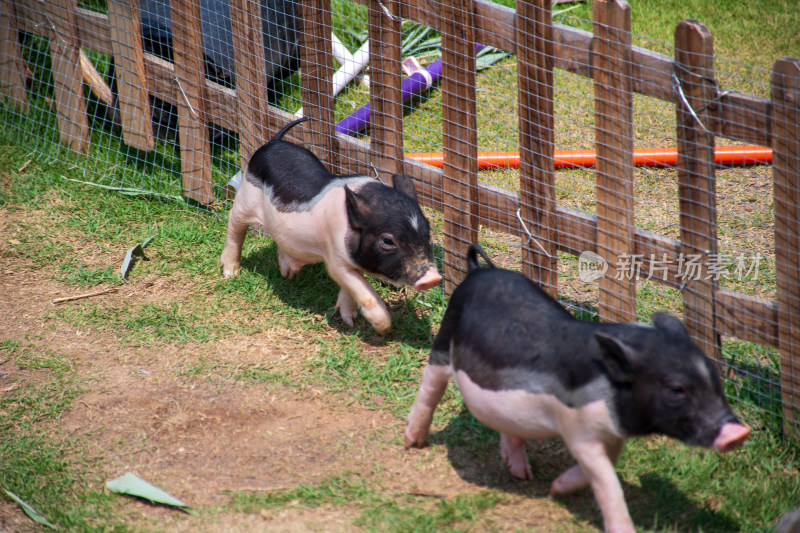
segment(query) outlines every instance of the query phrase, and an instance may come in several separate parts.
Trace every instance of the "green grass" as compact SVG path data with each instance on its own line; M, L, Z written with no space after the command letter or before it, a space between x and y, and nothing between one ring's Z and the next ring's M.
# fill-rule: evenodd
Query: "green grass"
M217 278L226 204L221 202L202 212L190 202L171 200L180 196L180 158L175 147L160 142L152 153L137 152L93 121L91 157L77 157L59 146L55 116L47 100L53 96L46 42L30 38L24 48L34 76L30 115L23 116L3 105L0 114L0 209L30 215L12 227L10 251L77 292L98 286L125 289L143 280L186 285L178 301L130 303L121 297L112 304L89 301L52 309L47 320L111 334L119 346L177 346L194 348L240 335L260 335L277 327L291 328L308 338L308 357L298 369L263 363L231 363L199 355L180 363L175 372L186 377L325 391L348 402L403 418L414 399L420 369L447 302L442 290L407 295L378 282L374 284L393 314L394 330L388 337L378 337L361 317L353 330L342 330L333 309L338 289L321 266L306 268L290 283L275 270L276 248L268 239L247 237L241 276L224 282ZM740 341L725 341L724 352L739 381L725 383L736 409L754 428L754 436L741 451L725 457L657 438L630 442L618 468L636 524L645 531L766 531L781 513L794 506L800 493L798 445L781 437L776 351ZM46 423L54 424L82 393L70 360L55 351L38 349L34 337L0 338L0 358L36 378L0 395L0 460L3 487L12 490L67 531L128 531L120 500L97 490L80 441L64 442L41 430ZM479 494L436 499L386 491L376 470L270 492L231 493L231 507L212 512L257 513L264 510L345 506L356 518L355 524L369 531L453 531L489 529L509 494L519 492L498 468ZM637 45L669 54L675 24L688 16L706 22L712 31L725 86L768 98L763 81L776 57L800 55L800 13L795 2L752 3L649 0L631 3ZM514 150L518 144L514 60L510 59L479 74L479 150ZM436 452L447 451L455 467L464 457L491 470L496 464L498 436L468 414L452 385L437 411L430 443ZM748 174L720 173L721 184L731 184L733 200L720 209L721 239L751 251L760 251L770 229L769 201L750 191ZM556 148L593 148L592 87L588 81L557 73ZM637 173L637 193L652 198L637 221L643 227L675 236L674 197L675 176L670 170ZM407 151L441 150L441 94L434 90L407 107L404 132ZM673 108L636 96L637 146L660 145L672 140ZM592 171L576 170L558 175L558 200L591 213L595 186ZM656 310L682 311L678 292L650 282L640 285L636 312L644 317ZM337 1L334 25L352 51L360 44L365 7ZM563 461L551 463L554 443L529 443L530 457L541 479L553 478L564 466ZM568 497L558 501L575 515L576 529L601 527L591 498ZM223 146L213 148L213 183L222 186L238 167L238 155ZM146 251L150 260L137 262L126 285L118 275L124 251L151 236L156 236ZM278 106L293 112L299 107L299 76L294 75L278 86ZM337 121L367 101L367 92L354 86L337 101ZM481 180L514 190L518 176L513 172L482 173ZM509 239L482 232L480 241L503 254L515 253ZM774 273L768 268L763 286L730 285L737 290L769 295L774 286ZM593 317L592 300L577 295L583 318ZM581 3L569 16L591 18L591 3ZM108 57L90 54L102 73L108 73ZM762 210L744 216L737 206L747 203ZM125 190L112 191L68 180L88 181ZM567 266L563 280L575 276Z
M441 531L445 530L457 531L482 526L481 513L503 502L503 496L495 491L487 491L474 495L461 495L451 499L433 498L430 504L431 497L408 494L387 494L379 489L373 488L353 474L349 474L325 480L315 485L303 485L287 490L272 491L265 493L237 493L233 495L234 509L241 512L255 513L263 509L274 509L289 505L313 508L322 506L337 507L352 505L358 509L359 515L354 524L368 531L408 532Z
M36 375L36 381L17 387L8 387L0 396L0 459L3 475L0 479L0 489L9 490L24 500L50 521L69 531L127 531L128 527L112 518L114 501L106 495L90 489L85 475L81 472L85 459L81 459L81 443L56 441L41 428L46 424L57 419L61 412L69 407L82 392L69 359L58 353L40 353L35 345L18 339L2 338L0 342L0 362L12 361L20 368Z
M157 237L147 249L150 261L137 263L131 273L131 281L162 278L195 280L179 302L106 306L89 301L51 311L51 320L113 333L120 344L200 344L238 335L264 332L276 325L294 328L315 338L303 367L294 370L263 364L234 364L199 358L180 365L176 372L188 376L292 387L312 387L402 419L412 402L431 336L445 309L441 291L406 296L379 283L377 287L392 309L398 327L388 338L377 337L361 319L356 330L330 336L331 324L315 318L330 312L338 290L321 268L304 269L299 279L287 283L269 265L275 262L275 247L265 239L248 238L242 275L237 279L219 282L217 264L225 224L218 218L184 206L141 198L115 197L94 188L55 178L75 172L55 164L23 178L6 170L2 198L3 209L39 211L51 223L49 232L38 232L12 250L44 268L44 256L56 254L59 262L86 249L109 249L103 256L117 264L128 247L157 231ZM708 532L728 528L756 531L790 506L798 488L796 446L775 436L774 421L764 421L744 450L728 458L657 439L631 442L619 466L635 519L644 529L656 531L699 527ZM2 409L10 414L2 442L4 464L12 464L7 486L59 524L86 531L100 522L110 529L125 530L125 521L114 514L115 500L89 489L79 473L86 467L75 457L80 441L68 448L35 429L38 422L55 419L79 394L69 362L55 353L36 353L30 340L7 338L0 343L3 357L28 370L48 373L50 381L3 396ZM418 496L387 493L375 478L361 479L355 476L311 486L304 485L273 494L231 495L238 507L274 509L299 500L301 505L336 506L345 501L363 528L371 530L461 530L488 524L486 512L497 507L507 491L501 467L483 494L420 504ZM451 386L435 417L431 445L448 449L456 463L462 458L497 466L497 433L485 428L463 409L460 398ZM562 502L585 527L597 527L597 511L583 499L565 498ZM531 444L531 458L541 476L553 478L564 465L541 464L539 444ZM23 150L6 146L2 149L7 169L18 169L26 156ZM58 492L73 494L65 512L63 499L25 479L53 479ZM80 289L86 284L83 279L73 279L56 269L53 278ZM653 308L665 308L669 300L654 300ZM118 216L124 216L127 224L114 227ZM38 226L32 223L24 227L27 234ZM119 280L103 283L125 288ZM39 191L36 197L27 194L29 187ZM747 420L753 423L756 415L749 411ZM106 267L81 265L101 271Z

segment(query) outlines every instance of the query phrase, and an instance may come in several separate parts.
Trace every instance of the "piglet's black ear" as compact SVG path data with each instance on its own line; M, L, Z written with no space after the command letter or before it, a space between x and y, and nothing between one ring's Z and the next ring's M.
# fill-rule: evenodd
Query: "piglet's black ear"
M397 173L392 175L392 183L394 188L401 192L402 192L418 203L417 191L413 179L406 175Z
M619 339L615 337L602 332L595 332L594 335L600 347L601 358L600 362L605 369L607 374L612 381L619 383L633 383L633 377L632 359L633 353L632 348Z
M361 230L363 226L363 222L371 213L371 207L364 197L345 186L346 204L346 210L349 224L352 229L357 230Z
M674 316L666 313L654 313L651 317L653 325L659 329L666 331L681 337L690 337L683 322Z

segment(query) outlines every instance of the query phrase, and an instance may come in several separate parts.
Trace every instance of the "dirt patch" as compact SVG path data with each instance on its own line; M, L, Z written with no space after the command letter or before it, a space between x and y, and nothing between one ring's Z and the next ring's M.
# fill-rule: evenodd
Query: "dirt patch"
M313 509L291 504L253 514L230 512L231 494L245 491L264 492L316 484L337 475L355 476L391 495L420 494L421 505L434 505L437 500L482 492L490 481L506 475L498 458L490 464L475 464L475 458L460 457L440 444L406 452L402 445L403 420L384 411L363 409L343 395L331 395L306 385L296 389L276 382L240 379L217 372L191 372L198 363L212 361L228 366L262 363L292 372L303 366L315 344L296 331L279 329L253 336L236 335L215 343L165 343L152 346L125 346L116 341L112 332L76 327L54 317L58 306L81 305L73 302L54 304L52 299L88 292L52 280L51 273L25 260L15 250L15 237L6 233L0 245L0 295L2 339L15 339L25 349L62 356L75 370L82 392L57 422L48 423L48 431L57 438L80 443L81 457L73 458L94 490L103 490L104 482L130 471L173 494L191 507L223 509L203 519L129 499L120 506L125 520L135 528L184 531L355 531L359 506L324 506ZM521 485L509 479L508 499L491 512L493 529L504 530L532 527L553 514L569 522L569 511L546 499L547 481ZM147 277L120 288L118 292L91 299L106 306L155 302L182 302L196 293L191 284ZM0 362L0 391L49 380L47 370L21 369L10 356ZM37 530L17 506L0 498L0 531L20 532ZM0 211L0 230L19 226L8 220L9 211ZM504 519L507 510L514 519Z

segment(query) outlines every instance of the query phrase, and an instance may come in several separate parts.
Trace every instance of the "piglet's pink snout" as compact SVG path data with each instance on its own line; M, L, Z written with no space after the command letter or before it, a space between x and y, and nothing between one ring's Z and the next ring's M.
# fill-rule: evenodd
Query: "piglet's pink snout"
M441 281L442 277L434 267L428 269L426 273L419 279L414 283L414 288L419 291L424 291L429 289L437 285Z
M739 423L725 423L722 427L712 446L712 449L722 453L727 452L741 446L751 431L749 427Z

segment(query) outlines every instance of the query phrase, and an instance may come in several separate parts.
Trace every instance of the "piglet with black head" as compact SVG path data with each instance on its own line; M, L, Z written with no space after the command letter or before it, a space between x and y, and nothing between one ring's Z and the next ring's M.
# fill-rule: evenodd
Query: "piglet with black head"
M359 310L379 333L386 333L391 327L391 318L385 305L364 276L366 272L396 285L427 291L442 280L434 263L428 222L419 205L413 181L406 175L394 174L391 187L365 175L332 175L311 151L281 138L290 128L308 119L302 118L287 125L269 142L257 150L250 161L228 217L227 237L221 260L223 275L229 277L238 274L243 243L249 226L262 227L277 243L280 268L283 277L292 278L304 265L324 262L330 275L341 287L336 306L345 322L352 327Z
M725 452L740 446L751 431L729 409L714 363L693 343L680 319L659 312L652 316L652 325L589 322L576 319L523 274L494 267L479 245L471 245L467 258L469 274L453 293L431 352L414 405L409 413L405 439L406 447L425 443L435 409L452 375L469 410L479 421L500 432L500 455L516 478L534 478L524 447L525 440L561 436L578 464L561 474L551 485L551 493L558 496L590 485L600 506L607 531L632 533L634 529L614 466L628 437L660 433L694 445ZM479 268L478 253L490 266Z

